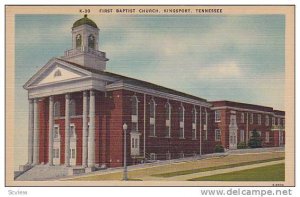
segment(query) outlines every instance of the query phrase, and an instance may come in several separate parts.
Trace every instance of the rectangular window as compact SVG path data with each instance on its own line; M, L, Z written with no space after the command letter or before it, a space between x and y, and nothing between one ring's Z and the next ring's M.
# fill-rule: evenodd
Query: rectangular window
M245 140L245 134L244 130L240 130L240 142L244 142Z
M135 148L139 148L138 143L138 139L136 137L135 142Z
M71 158L74 159L75 157L75 153L76 155L75 150L76 149L70 149L71 153Z
M135 138L131 138L131 147L134 148L135 148L134 139Z
M250 113L250 124L253 124L253 113Z
M197 115L195 107L192 111L192 123L195 124L196 124L196 121Z
M241 113L241 118L240 123L244 123L244 113Z
M207 112L203 114L203 124L206 125L207 123Z
M75 125L73 124L71 124L70 127L70 137L76 137L75 129Z
M208 133L206 129L205 131L205 139L207 142L208 138Z
M58 139L60 135L59 132L59 126L57 125L55 126L54 127L54 139Z
M221 141L221 133L220 129L215 129L215 141Z
M285 119L282 119L282 125L285 126Z
M280 118L278 118L277 126L278 124L278 127L281 123L280 122Z
M275 124L275 117L272 117L272 126L276 125Z
M215 113L215 122L220 122L221 120L221 114L219 110L216 110Z
M192 129L192 139L196 139L196 129Z
M184 129L182 128L180 128L180 134L179 132L180 136L178 137L183 138L184 138Z
M265 117L265 125L268 126L269 126L269 116L267 114Z
M270 140L269 132L264 133L266 134L265 142L266 140L267 144Z
M181 106L179 115L180 121L180 122L184 122L184 110L183 106Z
M261 125L261 114L258 114L257 117L258 125Z

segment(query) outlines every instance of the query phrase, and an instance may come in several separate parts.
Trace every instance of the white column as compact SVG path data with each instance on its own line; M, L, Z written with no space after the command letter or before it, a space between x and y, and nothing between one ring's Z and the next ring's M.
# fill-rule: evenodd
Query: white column
M90 90L90 99L89 116L90 123L89 128L88 145L88 165L89 167L93 167L95 163L95 92L92 90Z
M88 102L87 103L88 96L86 91L84 91L83 94L83 126L82 130L83 128L82 149L82 166L86 167L87 166L88 146L88 129L88 115L87 117L88 110L87 106Z
M53 96L50 96L49 99L49 137L48 158L49 156L48 161L49 165L53 165L53 133L54 117L54 113L53 109L54 110L53 106L54 106Z
M70 111L69 107L70 101L70 96L71 95L67 94L65 96L65 166L70 166Z
M38 126L39 128L38 107L38 99L34 99L34 104L33 109L34 107L33 117L34 115L33 120L34 118L33 123L34 136L33 143L33 164L35 165L39 164L39 130Z
M32 165L33 161L33 142L34 130L33 126L34 124L33 119L34 121L33 116L34 116L33 114L34 112L33 99L29 99L29 105L28 122L28 164L31 165Z

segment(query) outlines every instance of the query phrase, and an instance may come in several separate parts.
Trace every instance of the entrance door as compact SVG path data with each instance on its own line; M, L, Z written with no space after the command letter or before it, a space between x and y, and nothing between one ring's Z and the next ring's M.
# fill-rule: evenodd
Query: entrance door
M59 153L61 153L60 149L61 143L59 127L59 125L54 125L54 129L53 133L54 131L53 140L53 164L56 165L60 165L60 160L61 154Z
M280 130L279 133L279 146L283 146L283 131Z
M75 126L72 122L70 125L70 148L69 152L70 158L70 165L72 166L76 166L77 150L76 146L77 142L76 144L77 139L76 134Z
M235 129L231 129L229 132L229 149L237 149L237 130Z

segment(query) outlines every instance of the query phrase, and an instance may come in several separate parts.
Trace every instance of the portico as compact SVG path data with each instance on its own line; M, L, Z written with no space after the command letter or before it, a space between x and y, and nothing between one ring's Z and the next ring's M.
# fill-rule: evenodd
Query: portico
M62 106L55 98L63 95L54 95L44 98L49 101L48 104L49 109L48 130L48 135L49 145L47 149L48 155L48 165L59 165L63 164L68 167L76 165L78 163L85 167L91 167L95 166L95 90L85 90L79 93L82 94L82 114L73 114L74 109L70 109L70 102L77 102L71 98L73 93L68 93L64 94L65 99L64 117L56 116L59 113L54 110L61 110L58 105ZM31 98L29 101L29 125L28 140L29 144L28 149L28 164L33 165L39 164L45 160L41 159L39 151L39 139L40 137L39 120L40 113L38 107L40 98ZM78 160L76 155L81 154L77 152L76 136L77 138L76 128L72 120L74 117L82 119L82 148L81 146L82 153L82 157L80 162L69 162L73 159ZM54 123L62 120L64 121L64 140L61 139L63 129L59 128L59 124ZM59 163L53 161L56 157L60 157L63 155L62 151L64 151L64 163L61 158ZM65 147L64 150L60 150L57 152L55 147ZM72 139L75 139L75 145L72 145ZM59 146L55 145L59 141ZM54 109L55 104L56 108ZM64 144L60 143L64 142Z

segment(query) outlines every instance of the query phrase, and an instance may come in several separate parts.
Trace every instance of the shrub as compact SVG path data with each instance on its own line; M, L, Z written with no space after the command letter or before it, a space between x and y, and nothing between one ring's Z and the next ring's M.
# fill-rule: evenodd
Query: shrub
M252 136L248 143L249 147L254 148L258 148L262 147L262 142L260 136L260 135L256 130L255 128L252 132Z
M246 143L244 142L240 142L239 144L238 142L237 149L246 149L247 147Z
M224 147L222 145L218 144L215 146L215 151L216 153L220 153L224 152Z

